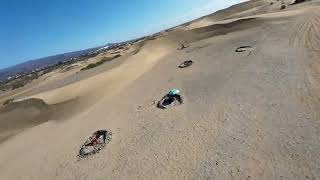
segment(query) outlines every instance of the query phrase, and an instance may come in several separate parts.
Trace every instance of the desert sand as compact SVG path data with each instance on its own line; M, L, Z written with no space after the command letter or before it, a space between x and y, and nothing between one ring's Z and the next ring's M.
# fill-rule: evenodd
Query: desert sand
M18 101L0 108L0 179L207 179L320 179L320 2L315 0L289 6L290 1L286 1L286 8L280 11L281 1L255 0L240 4L166 31L150 39L146 39L131 45L125 50L120 52L122 56L95 68L85 71L79 70L86 65L110 54L102 54L85 62L79 63L68 69L61 69L46 75L22 88L0 95L0 103L12 97ZM91 133L102 128L113 132L112 141L100 153L81 160L77 159L78 149ZM163 110L157 108L155 104L172 88L180 89L185 100L182 105ZM191 60L195 63L186 69L179 69L177 65L186 60ZM236 52L237 47L250 46L248 51ZM186 44L187 48L178 51L180 43Z

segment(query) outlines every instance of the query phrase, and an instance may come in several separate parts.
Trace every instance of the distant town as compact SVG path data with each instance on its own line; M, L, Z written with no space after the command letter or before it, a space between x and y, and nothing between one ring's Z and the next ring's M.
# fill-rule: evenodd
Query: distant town
M0 91L5 91L17 89L27 84L33 80L38 78L43 75L53 71L64 66L73 64L77 62L85 60L89 58L94 57L101 53L106 52L110 50L118 48L120 49L124 46L139 40L140 39L136 39L131 41L120 43L111 44L97 48L94 49L68 58L69 59L61 60L53 64L45 65L43 67L32 69L34 70L26 70L16 73L13 74L1 79L0 82Z

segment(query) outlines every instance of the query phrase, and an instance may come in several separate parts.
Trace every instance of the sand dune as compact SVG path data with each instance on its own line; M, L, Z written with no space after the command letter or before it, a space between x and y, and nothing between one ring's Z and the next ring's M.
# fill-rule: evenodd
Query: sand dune
M84 80L63 87L55 90L41 93L32 97L42 99L47 103L52 104L58 103L67 100L85 96L89 99L95 101L105 95L107 90L110 92L106 94L112 94L112 92L116 92L120 89L124 88L142 75L153 67L157 61L176 48L178 43L165 39L155 40L155 42L149 43L141 50L136 54L132 56L125 62L120 66L112 69L108 71Z
M278 4L281 2L269 0L257 0L251 1L253 0L246 2L245 2L238 4L232 6L226 9L221 10L214 13L201 18L191 23L190 25L186 26L187 29L191 29L198 28L214 24L216 22L217 22L228 19L246 17L255 15L262 14L269 12L271 12L274 7L280 8L275 5L271 5L270 2L274 2ZM261 10L264 9L266 10Z
M0 136L4 138L0 145L0 170L1 178L8 179L320 179L319 139L320 97L319 71L319 31L320 4L317 0L290 6L280 11L281 1L254 0L237 5L171 30L152 38L142 40L132 46L119 58L87 71L78 71L88 63L98 61L100 56L65 72L60 70L49 75L40 82L36 81L24 88L1 96L0 100L11 98L28 100L16 102L0 108ZM107 129L113 133L112 140L100 153L80 161L76 157L80 146L91 133L100 129ZM156 103L173 87L181 90L184 100L182 105L163 110L157 108ZM194 62L189 68L179 69L178 65L187 59ZM240 46L249 46L248 51L235 51ZM188 47L178 51L181 42Z
M52 120L62 120L71 117L73 112L72 110L77 103L77 99L73 99L68 101L57 104L50 105L46 104L43 100L39 99L31 98L29 99L11 103L0 109L0 121L1 125L0 130L0 142L26 129L43 123ZM65 109L70 109L66 112Z

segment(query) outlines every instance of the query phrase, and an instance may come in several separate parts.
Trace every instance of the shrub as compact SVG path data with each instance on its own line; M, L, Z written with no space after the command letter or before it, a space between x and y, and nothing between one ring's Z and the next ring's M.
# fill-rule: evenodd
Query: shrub
M112 60L121 56L119 53L118 55L116 55L113 57L104 57L99 61L95 63L92 63L81 69L80 71L91 69L103 64L104 63Z
M25 82L21 80L18 81L12 84L11 89L14 90L25 86Z
M6 102L5 100L3 104L4 106L13 102L14 99L10 98L12 99L7 99Z

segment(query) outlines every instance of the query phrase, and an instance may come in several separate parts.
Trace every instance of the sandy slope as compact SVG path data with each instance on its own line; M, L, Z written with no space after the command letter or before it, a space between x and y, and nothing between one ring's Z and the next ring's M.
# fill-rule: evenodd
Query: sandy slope
M165 37L144 43L139 52L123 59L122 63L112 68L101 67L101 72L69 83L55 89L31 93L32 97L42 99L50 105L72 99L77 97L77 103L65 107L60 117L53 116L52 121L48 121L26 130L0 144L0 173L2 179L320 179L319 112L320 108L319 79L319 54L320 42L319 31L320 3L312 2L290 7L284 11L217 22L189 30L177 29L171 32ZM106 149L99 154L78 162L76 156L79 147L89 134L98 129L108 129L114 133L113 139ZM153 105L171 88L180 88L186 100L183 105L167 110L159 110ZM196 63L188 69L178 69L177 64L190 58ZM235 48L248 44L253 47L252 52L235 53ZM176 50L180 41L188 43L189 47L181 51ZM72 117L63 114L73 110ZM64 117L64 121L53 121Z
M112 94L112 92L117 92L121 89L125 88L128 84L132 82L154 66L156 62L167 54L176 47L177 47L177 43L166 39L160 39L153 42L149 43L137 54L131 56L129 60L125 62L120 66L112 69L108 71L84 80L63 87L55 90L35 95L34 97L45 100L47 103L52 104L63 101L66 99L71 99L75 98L79 96L81 97L86 96L86 98L96 101L96 98L98 99L108 91L110 92L107 94ZM94 98L90 96L96 96Z

